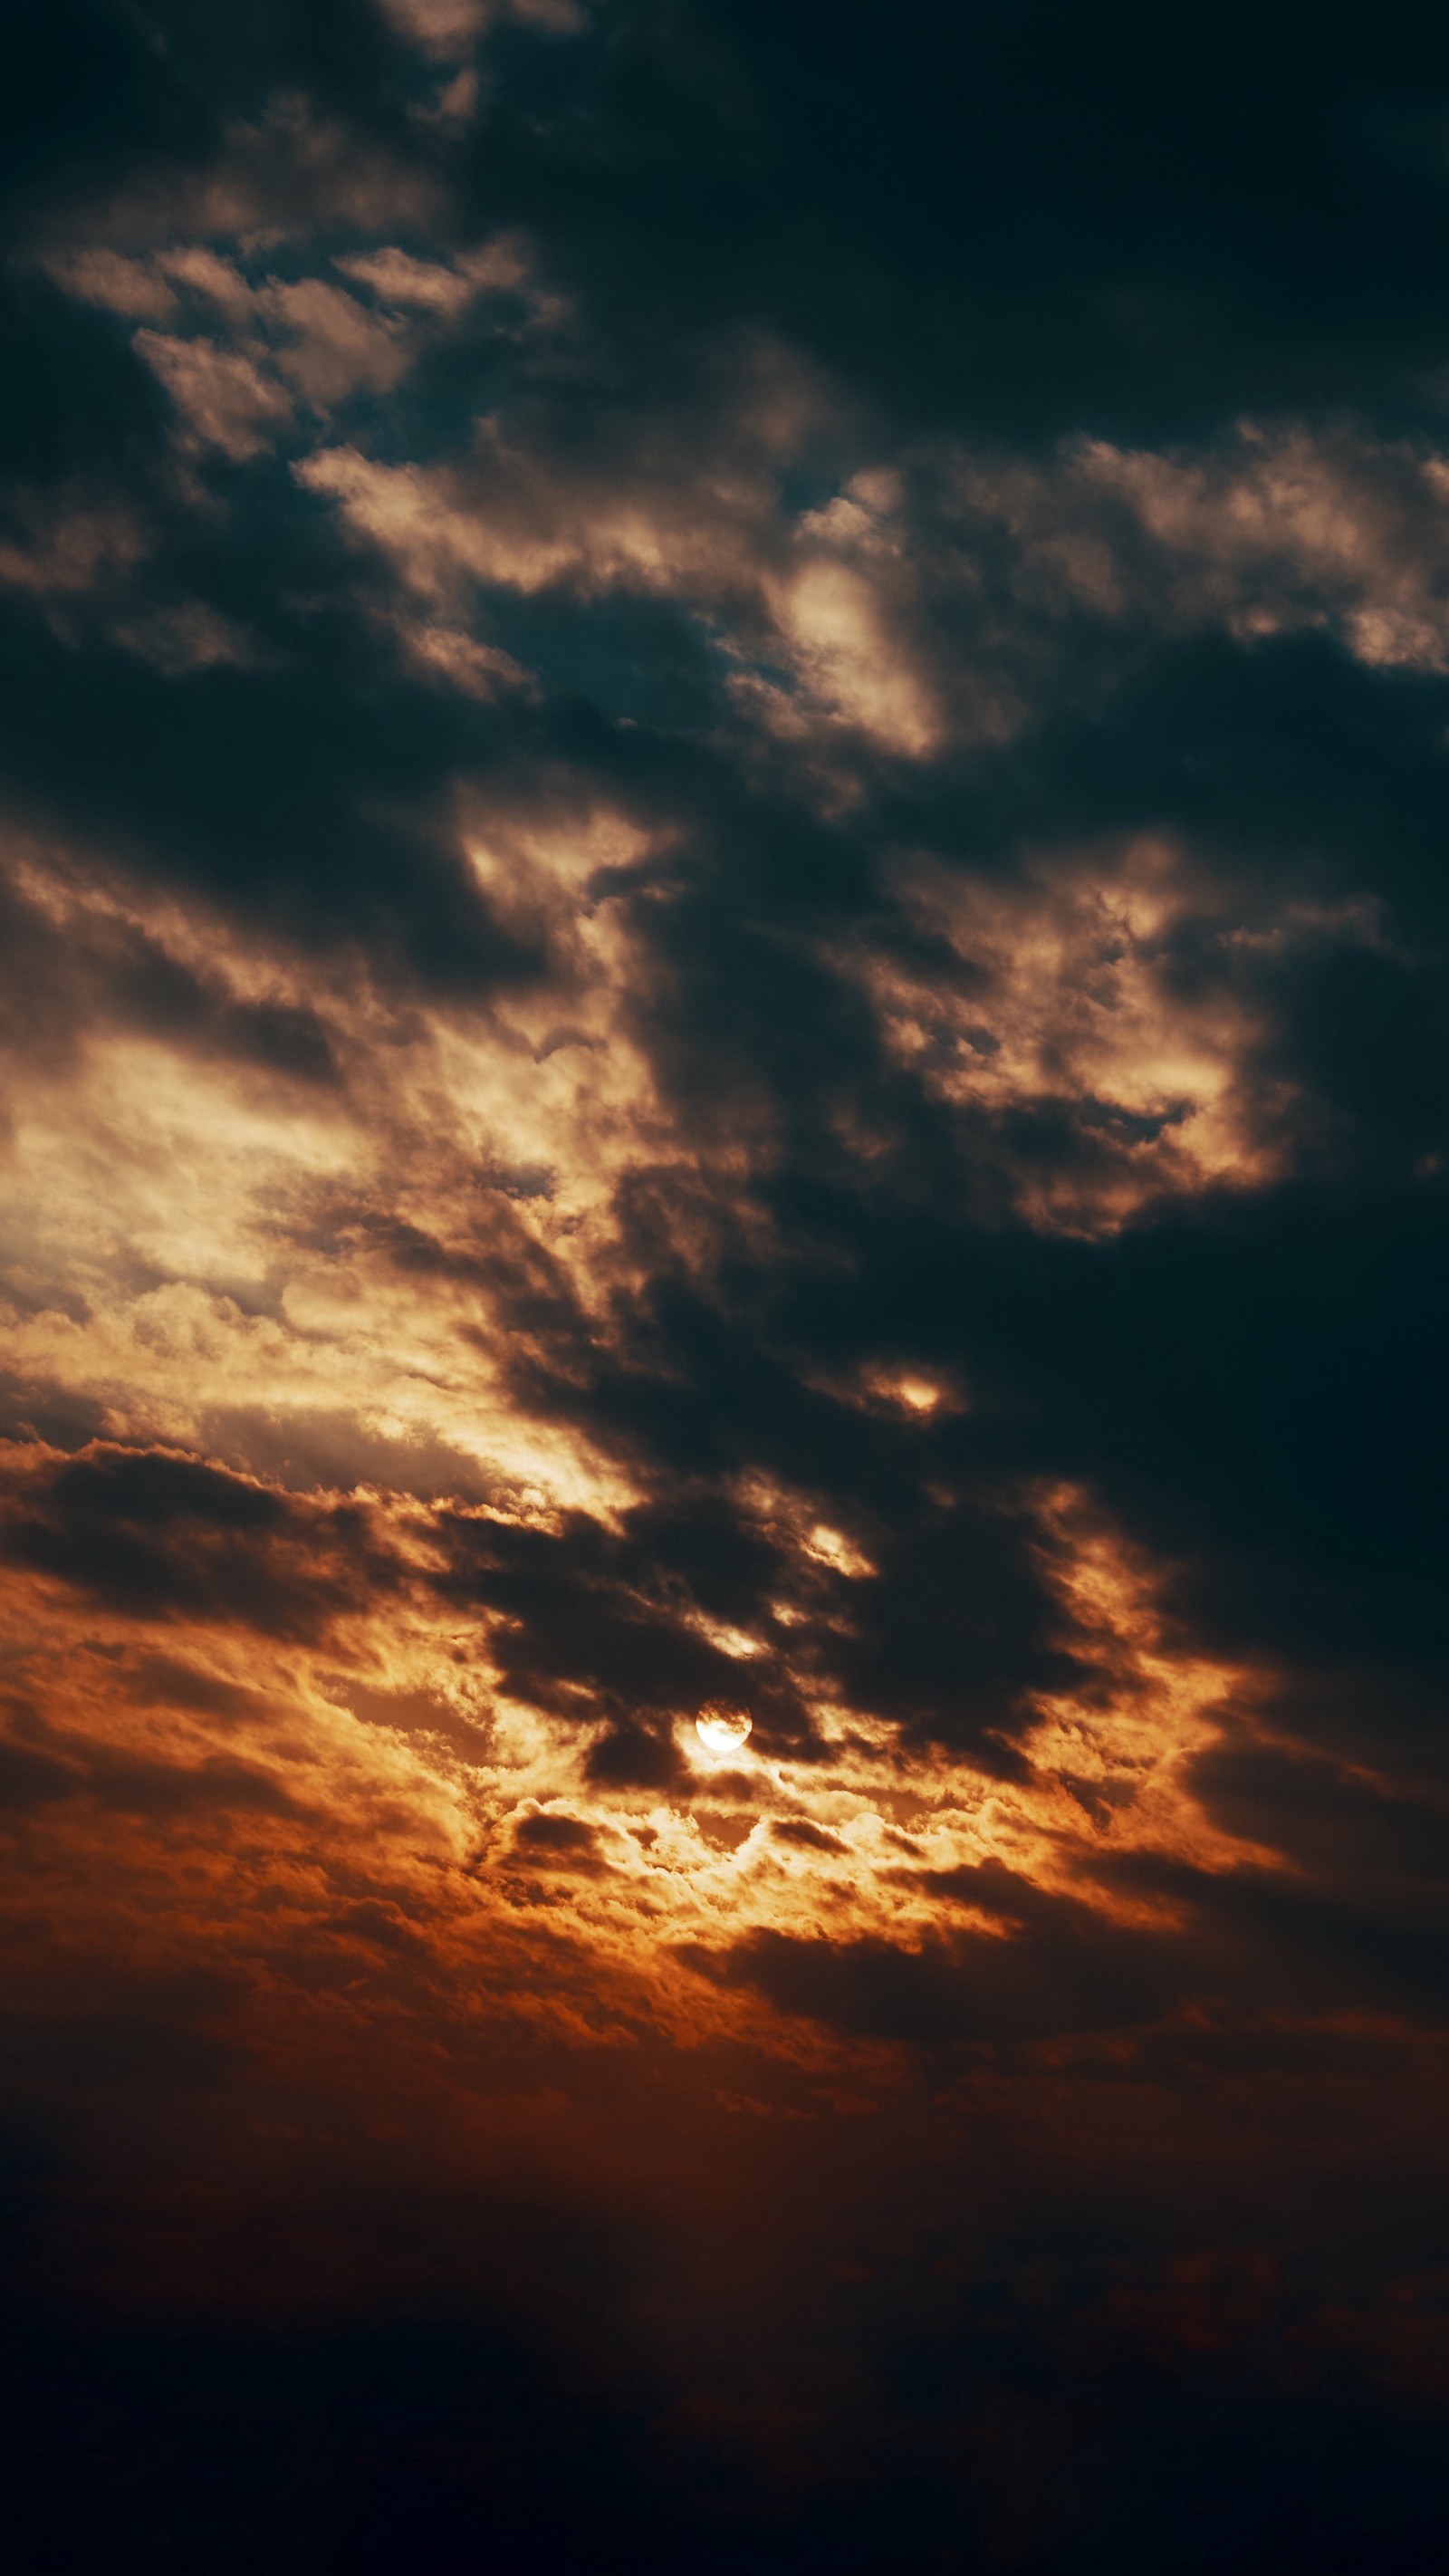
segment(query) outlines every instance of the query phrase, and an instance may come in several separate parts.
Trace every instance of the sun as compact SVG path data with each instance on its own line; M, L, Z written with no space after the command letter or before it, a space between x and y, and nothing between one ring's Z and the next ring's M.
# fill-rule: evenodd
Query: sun
M738 1750L750 1735L752 1722L743 1711L709 1706L695 1721L697 1733L702 1744L712 1753L727 1754Z

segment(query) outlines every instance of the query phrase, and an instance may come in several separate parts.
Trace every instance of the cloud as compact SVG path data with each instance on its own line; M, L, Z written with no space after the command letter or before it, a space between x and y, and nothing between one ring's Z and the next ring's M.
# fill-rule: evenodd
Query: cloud
M258 455L269 443L269 427L290 422L291 409L283 390L266 380L252 359L239 352L221 350L205 339L182 343L148 331L137 335L138 351L160 376L193 436L199 443L216 448L234 462Z
M41 512L22 495L20 508L29 524L17 542L0 545L0 580L9 586L45 596L86 591L110 575L127 570L145 551L145 536L124 511L109 511L75 502L59 516Z
M1293 905L1261 922L1213 917L1221 898L1211 874L1171 847L1146 839L1134 845L1041 856L1007 887L937 864L903 862L897 883L917 938L893 955L878 942L842 961L870 990L890 1053L927 1093L959 1113L965 1133L989 1131L1020 1214L1036 1224L1109 1228L1159 1198L1220 1188L1263 1188L1313 1143L1313 1111L1273 1056L1274 1013L1264 984L1306 951L1373 951L1381 943L1373 913Z
M1448 532L1445 460L1431 449L1345 432L1313 432L1294 422L1248 420L1230 438L1199 452L1124 450L1104 441L1079 440L1066 447L1053 470L962 462L957 487L962 503L1005 530L1016 558L1015 584L1023 598L1048 609L1075 608L1103 618L1143 617L1170 630L1220 622L1243 643L1296 630L1327 629L1369 667L1442 670L1446 651L1439 566Z
M941 730L940 715L911 638L912 580L900 546L879 533L861 500L804 518L794 530L772 511L761 471L787 423L770 419L759 399L774 369L770 351L753 351L735 436L708 484L679 487L673 462L652 452L658 434L641 422L639 450L586 473L513 443L498 419L480 420L467 465L432 469L381 463L352 448L323 449L294 468L301 483L339 503L351 527L389 557L406 589L428 602L457 602L475 584L531 596L555 590L585 603L617 592L681 599L718 629L732 660L749 665L774 655L800 690L805 714L755 669L731 674L735 700L789 740L822 713L889 751L912 757L930 751ZM856 487L888 495L891 478L865 475Z
M80 2L23 36L1 295L18 359L0 436L0 981L4 1952L18 2012L0 2147L0 2245L28 2306L26 2388L85 2389L142 2318L175 2471L118 2500L106 2544L156 2564L555 2556L653 2564L1175 2566L1442 2554L1419 2414L1442 2385L1443 1420L1445 559L1439 54L1397 23L1314 36L1229 13L1174 87L1142 15L411 5L111 17ZM277 2441L234 2533L189 2498L245 2386ZM51 2514L163 2437L61 2425L30 2442ZM752 1722L726 1758L695 1727L716 1704ZM1423 132L1393 103L1412 58Z
M567 36L579 32L586 23L585 12L571 0L382 0L386 14L400 32L429 54L447 61L463 58L492 26L511 20L548 36Z
M10 1459L22 1472L11 1488L2 1545L10 1562L70 1584L139 1616L237 1619L278 1636L322 1634L331 1618L397 1580L397 1566L373 1540L365 1510L354 1503L317 1516L256 1484L181 1456L104 1446L61 1460Z

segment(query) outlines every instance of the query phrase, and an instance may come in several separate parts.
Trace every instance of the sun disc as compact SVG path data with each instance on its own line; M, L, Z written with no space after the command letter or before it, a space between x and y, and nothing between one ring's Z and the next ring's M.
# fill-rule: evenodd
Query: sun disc
M706 1748L713 1753L725 1754L738 1750L751 1733L751 1720L744 1712L715 1709L708 1709L695 1720L697 1734Z

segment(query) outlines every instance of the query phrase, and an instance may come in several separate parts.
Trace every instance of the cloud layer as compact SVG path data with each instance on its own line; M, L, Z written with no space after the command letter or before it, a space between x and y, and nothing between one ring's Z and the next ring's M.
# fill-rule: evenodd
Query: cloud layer
M1442 819L1449 655L1442 42L1232 12L1173 41L1143 12L587 7L565 0L331 0L305 9L71 10L26 35L0 283L17 360L0 457L0 1051L4 1051L0 1418L7 2225L27 2344L14 2547L24 2560L73 2458L130 2456L134 2405L170 2468L148 2501L108 2468L97 2508L128 2565L375 2566L594 2551L606 2566L1124 2568L1439 2563L1446 1835L1442 1277L1449 1164ZM256 2489L211 2528L196 2442L220 2424L213 2486ZM743 1748L711 1753L697 1719L747 1714Z

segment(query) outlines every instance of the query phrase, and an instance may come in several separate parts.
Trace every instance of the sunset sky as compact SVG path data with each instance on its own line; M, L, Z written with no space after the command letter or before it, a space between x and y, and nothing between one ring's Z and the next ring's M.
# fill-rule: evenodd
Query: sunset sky
M7 35L0 473L0 1933L0 2232L8 2305L0 2546L14 2575L697 2576L1430 2576L1449 2557L1449 1774L1444 1345L1449 1172L1449 22L1420 8L894 0L54 0Z

